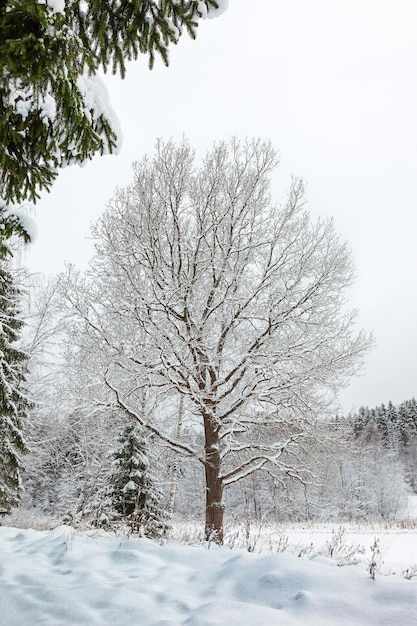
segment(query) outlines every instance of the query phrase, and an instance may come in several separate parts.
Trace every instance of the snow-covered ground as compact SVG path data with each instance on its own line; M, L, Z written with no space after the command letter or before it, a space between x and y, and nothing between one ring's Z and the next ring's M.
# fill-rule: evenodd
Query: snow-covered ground
M6 626L215 626L332 625L417 626L417 577L407 579L399 575L384 576L378 573L373 581L363 563L339 568L341 555L325 556L330 542L336 542L339 530L317 539L317 545L324 539L324 549L312 549L301 558L291 553L265 554L251 553L238 548L197 545L184 545L171 541L163 545L145 539L110 536L102 533L80 532L61 526L49 532L0 527L0 624ZM404 545L408 545L408 565L417 561L417 533L413 531L406 534L392 533L404 538ZM393 543L384 558L395 563L406 557L398 554L400 542L396 547ZM304 545L310 545L315 532L299 529ZM343 545L350 543L343 534L337 550L343 553ZM290 534L287 541L301 544L301 538ZM283 548L287 539L280 535L276 546Z

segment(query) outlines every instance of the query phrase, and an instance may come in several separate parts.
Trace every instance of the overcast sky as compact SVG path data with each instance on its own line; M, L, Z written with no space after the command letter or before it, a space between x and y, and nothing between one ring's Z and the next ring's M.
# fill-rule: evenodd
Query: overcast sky
M180 139L184 133L201 155L218 139L254 137L269 138L280 152L281 164L274 182L277 203L284 200L283 192L292 173L303 177L307 184L308 207L313 216L333 217L337 231L350 245L358 276L356 286L351 292L351 306L360 308L359 325L375 333L376 346L367 359L365 373L340 394L344 412L360 406L402 401L417 395L417 57L417 1L413 0L232 0L223 16L201 23L196 42L185 36L170 53L170 68L158 63L151 73L145 57L130 65L125 80L107 75L105 79L125 137L119 156L99 157L83 168L71 167L61 173L51 193L43 195L35 210L39 235L23 260L33 271L60 272L66 260L82 267L92 253L92 243L88 239L90 224L98 217L117 186L122 186L131 181L131 163L152 151L157 137Z

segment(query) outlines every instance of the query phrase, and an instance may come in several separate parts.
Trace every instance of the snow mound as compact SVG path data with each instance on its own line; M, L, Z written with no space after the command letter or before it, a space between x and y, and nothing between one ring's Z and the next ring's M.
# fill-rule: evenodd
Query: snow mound
M215 626L231 625L250 626L270 625L365 626L415 626L417 611L417 582L397 577L371 579L364 569L331 567L325 564L285 554L266 556L223 547L184 546L176 543L158 544L142 538L118 538L102 533L76 533L69 527L60 527L52 531L22 530L0 527L0 603L3 623L9 626L25 626L29 624L42 624L46 626L119 626L137 624L143 626Z

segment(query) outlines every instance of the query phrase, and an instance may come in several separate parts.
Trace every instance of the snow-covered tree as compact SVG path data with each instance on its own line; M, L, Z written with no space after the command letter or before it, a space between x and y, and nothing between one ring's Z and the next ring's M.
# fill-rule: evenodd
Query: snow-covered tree
M413 397L411 400L407 400L402 403L399 407L398 412L398 423L400 428L403 435L403 443L406 444L407 436L410 436L412 434L417 434L417 402Z
M8 204L37 199L40 189L50 189L59 169L69 164L90 159L97 153L111 153L117 148L117 122L109 102L106 87L97 74L100 69L125 74L127 61L137 58L139 54L147 54L151 68L156 54L168 65L168 47L177 43L185 29L195 39L199 19L216 15L226 7L227 0L145 0L133 2L129 0L88 0L0 0L0 199ZM0 218L4 218L9 228L13 224L0 205ZM21 236L22 223L17 221L15 232Z
M23 324L19 316L19 290L15 284L11 272L4 261L0 261L0 516L10 513L11 509L19 504L22 490L21 472L22 468L22 455L28 451L23 434L23 426L30 405L24 389L27 355L17 347Z
M130 531L153 538L163 535L168 527L167 521L168 517L163 505L163 495L158 486L158 480L154 474L155 468L155 460L152 456L149 444L140 433L136 424L132 422L125 427L118 439L118 444L112 455L112 463L106 486L99 491L95 500L90 508L90 512L94 513L96 525L109 528L120 523L129 527Z
M393 518L405 509L408 487L405 480L404 469L397 451L396 438L390 438L385 429L380 428L380 417L384 412L379 410L374 412L378 419L371 419L364 428L361 434L350 442L349 455L344 461L346 482L349 486L349 490L345 497L347 501L352 501L351 510L357 517L372 518L382 517L387 518Z
M106 384L113 393L116 405L178 452L195 457L203 464L206 484L206 536L223 540L224 488L259 469L276 476L285 471L299 479L299 446L313 417L325 413L339 389L358 368L371 342L366 334L354 331L355 313L345 313L345 292L353 280L354 274L347 246L338 240L330 220L313 222L304 208L303 181L293 179L285 205L277 207L271 200L269 180L278 160L269 142L233 140L230 145L221 142L207 155L202 166L197 168L190 145L158 142L155 157L135 164L133 185L119 191L94 229L97 254L85 278L69 273L61 283L73 313L102 351ZM186 418L201 427L203 445L197 447L175 437L176 415L170 425L163 410L150 421L138 410L137 392L145 388L168 399L173 394L184 396Z
M415 492L417 492L417 401L413 398L401 403L398 409L398 414L397 425L400 443L401 444L400 451L401 457L404 464L406 475L410 485Z
M356 436L359 436L363 429L366 425L370 418L369 409L368 407L360 406L358 413L352 416L353 427L353 431Z

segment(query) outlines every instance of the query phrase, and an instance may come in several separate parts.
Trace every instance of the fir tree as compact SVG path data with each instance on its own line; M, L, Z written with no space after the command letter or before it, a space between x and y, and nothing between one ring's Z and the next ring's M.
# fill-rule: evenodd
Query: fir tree
M22 489L21 476L22 467L21 455L28 451L22 433L23 422L29 408L29 403L23 391L27 361L27 355L16 347L16 343L19 339L23 323L18 317L18 305L19 291L13 282L12 276L6 267L4 261L0 263L0 515L9 514L12 508L19 504Z
M160 536L168 529L167 516L162 505L162 494L157 485L157 481L151 470L151 457L147 448L147 442L141 435L136 425L132 423L127 425L118 438L118 446L112 456L112 466L107 485L99 493L95 502L91 508L95 509L96 525L106 527L116 526L120 523L128 525L131 531L153 538Z
M399 407L398 412L398 428L400 435L402 445L406 446L411 438L417 434L417 403L415 399L414 399L404 401Z
M410 427L409 418L407 410L406 403L402 402L398 409L398 417L397 422L399 434L400 442L402 446L407 446L410 436Z
M405 402L407 413L408 418L408 422L410 426L414 433L417 433L417 402L415 398L410 399Z
M383 403L375 408L375 420L379 430L380 430L382 436L385 443L387 442L388 436L387 412L385 405Z
M359 436L369 421L370 417L369 411L368 407L360 406L358 414L353 414L353 431L355 436Z
M215 13L226 0L138 0L82 1L78 0L0 0L0 198L7 204L28 200L35 201L41 189L50 189L59 169L65 165L90 159L97 153L113 152L117 143L115 127L111 119L112 113L103 96L103 88L96 74L100 68L125 74L126 62L144 54L149 57L149 67L153 66L156 53L168 66L168 46L177 43L184 29L195 39L198 19ZM0 205L0 219L6 218Z
M399 440L398 425L397 423L398 419L398 413L396 408L390 400L387 406L387 430L389 445L393 447L393 448L397 448L400 442Z

